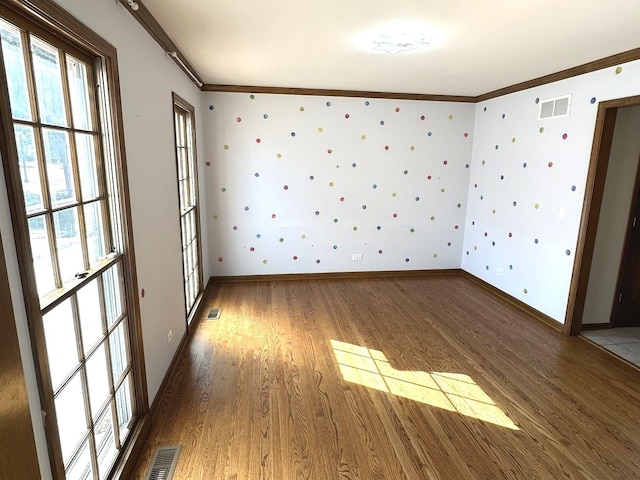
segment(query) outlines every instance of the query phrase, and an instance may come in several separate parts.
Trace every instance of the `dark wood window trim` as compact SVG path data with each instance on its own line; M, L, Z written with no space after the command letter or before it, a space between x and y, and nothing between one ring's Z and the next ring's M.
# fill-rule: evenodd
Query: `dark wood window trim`
M200 211L200 202L198 184L197 153L195 114L195 108L185 100L174 92L172 95L173 102L174 132L175 130L174 143L176 157L176 167L178 182L178 197L181 195L179 184L181 174L179 164L179 157L177 141L177 134L178 126L176 123L176 113L186 113L189 118L191 131L191 143L190 148L192 156L190 159L193 165L193 187L194 191L191 194L195 200L191 206L194 212L196 229L195 236L195 241L197 241L198 283L198 291L192 305L186 305L187 315L187 325L189 325L198 309L199 304L202 298L204 290L202 262L202 247L201 234ZM184 233L182 227L182 220L183 212L180 212L181 222L181 234L183 249L185 244ZM188 303L188 298L185 286L185 302ZM183 263L183 275L186 268Z
M106 119L113 147L113 151L105 152L116 165L114 172L119 197L111 200L117 202L122 216L122 234L123 244L119 246L124 270L126 302L129 307L130 324L129 333L131 340L133 379L136 391L134 408L138 421L132 432L115 469L116 473L126 471L126 458L136 444L137 435L144 437L148 407L148 397L144 363L139 301L136 293L138 289L135 268L135 255L133 241L123 133L117 55L115 48L51 0L9 0L0 7L0 13L10 21L27 21L39 27L38 35L49 35L66 43L73 52L82 52L94 59L108 79L109 92L105 96L110 117ZM16 161L17 155L3 62L0 63L0 154L2 155L14 233L27 314L32 335L31 339L34 352L44 351L44 333L40 319L41 306L37 296L29 293L37 291L35 275L30 265L30 238L25 214L25 204L21 192L21 182ZM47 366L42 364L44 355L39 355L35 365L41 400L44 410L52 411L53 398L44 392L51 392L50 381L43 371L48 371ZM57 439L48 434L47 441L54 478L64 478ZM45 427L50 430L51 419L45 419Z
M0 431L12 433L0 435L0 478L38 478L39 474L38 460L29 406L28 395L20 352L13 308L2 240L0 235L0 327L2 331L0 338L0 372L4 372L0 377L0 405L11 405L11 415L0 415Z

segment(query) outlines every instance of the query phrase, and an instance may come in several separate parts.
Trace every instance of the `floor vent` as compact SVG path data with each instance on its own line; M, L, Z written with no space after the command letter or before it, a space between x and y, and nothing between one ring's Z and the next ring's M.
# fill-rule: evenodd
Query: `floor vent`
M171 446L167 447L162 447L158 448L155 454L149 474L146 478L146 480L171 480L173 477L179 454L181 450L181 446Z
M221 308L211 308L209 311L207 316L207 320L216 320L220 319L221 313Z

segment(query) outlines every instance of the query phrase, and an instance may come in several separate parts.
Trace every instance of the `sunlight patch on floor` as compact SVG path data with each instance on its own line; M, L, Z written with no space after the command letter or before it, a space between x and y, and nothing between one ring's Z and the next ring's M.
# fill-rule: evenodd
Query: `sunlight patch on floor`
M402 371L394 369L382 352L335 340L330 340L344 380L446 410L454 412L513 430L520 430L512 421L468 375L456 373L415 371Z

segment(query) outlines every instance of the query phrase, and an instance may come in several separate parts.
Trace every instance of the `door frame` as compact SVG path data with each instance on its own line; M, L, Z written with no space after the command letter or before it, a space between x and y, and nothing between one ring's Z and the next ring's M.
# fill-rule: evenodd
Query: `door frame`
M589 278L595 247L595 243L612 143L618 108L640 105L640 95L599 102L592 147L586 183L584 199L573 270L569 292L567 308L564 325L564 334L569 335L578 335L581 330Z

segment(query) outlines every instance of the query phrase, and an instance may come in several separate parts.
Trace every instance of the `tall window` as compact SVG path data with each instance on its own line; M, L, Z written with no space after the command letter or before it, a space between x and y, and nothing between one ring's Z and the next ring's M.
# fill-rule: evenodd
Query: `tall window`
M81 479L103 479L108 476L125 445L139 414L134 365L130 340L132 334L131 313L125 286L131 281L129 260L125 254L118 174L114 153L114 142L106 71L101 60L50 34L21 16L1 9L0 32L5 77L3 82L10 105L10 114L3 112L3 119L9 118L15 143L5 151L9 181L13 178L14 224L22 225L25 243L22 247L21 268L32 281L24 288L27 302L36 306L29 313L36 346L52 465L56 478Z
M185 299L187 319L191 321L198 300L202 291L202 275L200 245L196 155L195 154L194 121L194 108L174 93L174 118L176 157L177 165L182 251Z

